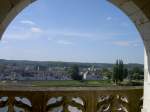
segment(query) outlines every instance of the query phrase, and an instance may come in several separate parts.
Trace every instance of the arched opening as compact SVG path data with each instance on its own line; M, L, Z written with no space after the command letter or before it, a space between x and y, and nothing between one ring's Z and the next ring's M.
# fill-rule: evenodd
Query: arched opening
M49 14L39 14L35 12L37 11L41 13L47 11L38 9L40 5L40 1L33 7L25 11L20 18L16 20L18 23L16 22L13 24L11 26L5 34L3 39L5 42L5 38L11 38L23 40L24 41L18 41L12 46L11 47L15 46L18 42L25 47L22 51L21 46L17 46L18 53L9 52L9 55L13 57L8 57L8 59L12 59L12 58L16 59L25 60L25 56L30 60L43 60L45 57L45 60L63 61L88 62L101 62L108 63L113 61L114 62L116 58L124 58L128 63L132 63L138 60L143 59L139 58L142 53L138 53L139 49L134 48L140 48L141 44L140 41L140 37L134 26L127 17L123 16L121 12L117 11L119 9L113 7L110 10L108 5L109 3L105 1L97 2L98 5L93 4L97 7L101 7L103 8L96 9L89 8L89 5L85 5L81 4L86 8L84 10L81 5L79 7L81 11L74 12L76 8L71 8L74 14L70 11L67 12L66 10L69 10L69 5L65 6L68 7L62 11L58 10L57 12L56 8L47 9L48 5L44 5L46 9L49 10ZM128 55L131 59L127 59L126 53L130 54L128 49L127 50L128 46L131 49L130 52L135 51L134 55ZM45 21L43 26L41 23L42 22L37 20L43 20L48 21L49 27L45 25ZM53 57L47 57L44 55L42 59L40 54L45 54L45 52L50 56L52 55ZM31 48L34 47L33 51L38 51L32 56L27 54L32 54ZM103 6L99 6L100 3L103 3L107 9L109 10L106 10L102 7ZM107 13L107 11L113 10L117 12L112 14L111 12ZM30 18L33 14L35 18L36 17L40 17L38 19L34 19ZM104 50L109 51L113 51L109 54L108 52L99 52ZM58 15L62 15L62 19L58 19ZM56 44L52 46L48 46L48 44ZM3 58L5 58L5 53L3 53ZM106 14L105 15L102 11L106 11ZM134 29L135 33L130 32ZM54 5L57 7L57 1ZM96 14L91 14L96 11L97 10ZM15 49L11 49L10 51L15 51ZM121 53L117 55L117 51ZM56 51L57 55L53 55ZM77 17L81 15L80 19ZM44 49L41 47L45 45ZM50 7L55 7L51 5L50 5ZM50 16L47 19L46 16ZM32 39L27 41L26 39ZM112 46L116 46L113 49ZM140 51L142 51L142 47L141 47ZM62 55L63 53L68 55ZM23 54L21 55L15 55L17 54ZM112 55L109 58L108 55ZM79 60L80 56L82 59ZM32 13L29 11L32 10ZM100 10L102 12L97 11ZM29 20L27 19L29 16ZM65 46L61 46L64 44ZM78 5L79 3L75 4ZM121 19L117 18L120 17ZM56 60L52 59L55 58ZM50 3L48 4L54 4ZM85 12L88 11L88 13ZM55 40L52 39L55 38ZM140 44L140 46L137 45ZM6 40L7 41L10 39ZM72 51L73 48L73 53Z
M145 38L149 36L145 35L146 34L148 33L147 27L149 27L149 20L145 14L144 14L142 10L141 12L141 9L137 7L137 6L134 2L122 1L121 2L117 1L115 2L115 0L111 2L114 2L119 6L120 6L121 9L124 8L126 9L124 10L130 18L130 14L133 21L134 21L143 38L146 48L147 54L149 50L147 49L148 47L147 48L148 44L148 42L149 41L145 40L149 38ZM137 10L133 10L133 9L128 10L128 5L131 9L131 7L138 8ZM147 72L148 74L148 68L145 68L145 70L147 70L146 74ZM138 12L139 12L140 9L140 13L135 13ZM146 26L146 30L142 30L145 29ZM129 10L129 14L128 12ZM148 104L147 102L146 104ZM144 37L143 35L144 34Z

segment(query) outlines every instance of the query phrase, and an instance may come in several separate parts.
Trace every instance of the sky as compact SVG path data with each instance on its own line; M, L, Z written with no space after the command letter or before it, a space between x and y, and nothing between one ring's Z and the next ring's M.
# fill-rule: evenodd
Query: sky
M118 59L122 59L126 63L144 63L144 48L143 43L139 34L136 28L129 18L120 10L106 0L38 0L29 6L20 13L11 23L5 32L0 43L0 59L17 60L24 60L47 61L56 61L79 62L85 62L108 63L114 63Z

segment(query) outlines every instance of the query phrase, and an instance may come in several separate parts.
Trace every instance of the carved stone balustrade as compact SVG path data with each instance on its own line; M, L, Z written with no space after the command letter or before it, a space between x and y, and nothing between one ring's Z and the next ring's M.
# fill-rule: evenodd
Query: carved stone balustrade
M0 112L141 112L142 103L143 89L142 87L104 87L57 87L19 87L4 86L0 87Z

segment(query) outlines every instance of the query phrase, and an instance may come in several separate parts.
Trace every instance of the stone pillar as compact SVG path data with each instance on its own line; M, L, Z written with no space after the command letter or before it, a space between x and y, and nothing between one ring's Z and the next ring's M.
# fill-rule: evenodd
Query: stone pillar
M144 48L146 49L144 55L145 53L144 60L144 96L143 107L142 112L150 112L150 50L148 48Z

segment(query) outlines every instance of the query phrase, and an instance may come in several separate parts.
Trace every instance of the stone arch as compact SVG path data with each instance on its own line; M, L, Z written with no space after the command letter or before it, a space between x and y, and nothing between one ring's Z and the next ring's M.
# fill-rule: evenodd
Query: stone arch
M147 12L150 11L149 5L150 7L150 2L149 0L145 0L144 3L142 0L142 2L139 0L108 0L122 10L129 18L135 25L141 36L145 46L146 46L147 49L148 45L147 42L149 41L149 37L150 31L149 33L150 27L150 20L149 22L150 14ZM146 51L148 50L146 49L145 49Z
M133 22L141 35L143 42L145 46L145 73L144 90L144 112L150 112L150 94L149 96L150 90L150 74L149 76L150 70L150 0L109 0L111 3L115 5L123 11ZM11 21L17 16L17 14L27 6L37 0L1 0L0 3L0 38L1 40L2 35Z
M139 0L108 0L122 10L133 22L138 30L140 34L144 44L145 48L144 66L144 77L145 75L144 82L144 98L143 111L146 112L150 112L150 80L150 0L143 0L145 1Z
M30 4L36 0L1 0L0 3L0 39L1 39L3 34L10 23L22 10Z

